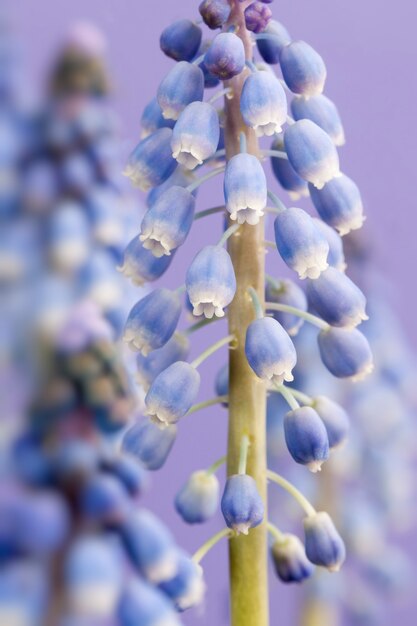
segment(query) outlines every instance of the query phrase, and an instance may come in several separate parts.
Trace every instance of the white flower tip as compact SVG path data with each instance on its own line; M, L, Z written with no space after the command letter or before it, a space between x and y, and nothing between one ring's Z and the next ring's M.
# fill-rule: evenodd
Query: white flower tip
M250 527L250 524L248 523L238 523L240 524L236 524L232 527L236 534L239 534L248 535Z
M351 377L350 378L351 382L355 382L353 383L359 382L365 379L368 375L372 373L374 369L374 364L375 363L371 362L364 367L362 371L355 375Z
M307 468L308 468L310 472L315 473L320 472L322 468L322 464L325 462L322 460L318 461L311 461L311 462L307 464Z

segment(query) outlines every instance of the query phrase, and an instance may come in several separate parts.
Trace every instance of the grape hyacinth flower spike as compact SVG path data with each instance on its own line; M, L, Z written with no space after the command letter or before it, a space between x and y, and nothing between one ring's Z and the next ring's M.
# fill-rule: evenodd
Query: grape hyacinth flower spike
M221 235L196 249L186 272L185 283L172 292L159 287L134 305L126 324L125 339L142 352L137 359L137 380L144 393L144 419L133 422L122 437L122 451L152 471L164 465L176 438L196 412L218 404L229 413L227 454L204 470L193 470L175 497L175 508L184 522L199 525L213 518L219 507L220 482L215 474L224 462L227 474L220 503L225 525L190 557L176 548L168 534L135 514L120 521L124 540L136 569L181 611L200 601L203 585L200 561L222 538L229 538L231 578L231 626L268 626L267 573L268 533L272 536L271 554L278 577L285 582L301 582L314 574L315 564L335 571L344 561L344 546L328 515L317 510L293 484L267 467L267 440L280 435L294 461L315 473L347 437L349 422L345 408L323 395L305 395L310 360L301 357L311 336L305 327L309 323L319 329L314 347L327 369L336 377L355 379L368 374L373 364L367 339L354 327L365 319L365 297L345 273L346 263L341 236L363 224L363 207L356 186L340 170L338 147L344 143L343 125L335 105L323 93L327 69L320 55L304 41L293 41L285 26L272 19L272 1L228 0L200 0L198 6L200 21L178 20L163 30L160 49L176 62L158 86L157 100L148 105L142 124L145 137L133 153L129 168L131 177L144 190L150 190L139 236L129 244L122 270L137 283L159 279L171 263L175 266L177 248L190 245L192 223L194 233L206 218L220 213ZM277 484L298 502L305 512L305 547L296 536L283 532L267 518L267 480ZM216 376L214 397L197 401L202 377L199 367L208 356L228 345L229 359ZM189 363L186 357L195 332L220 328L216 318L227 318L229 332ZM318 217L299 207L287 208L276 189L269 189L263 164L270 157L274 180L293 199L309 195ZM223 178L223 205L198 209L197 188L216 177ZM277 247L271 262L288 266L304 284L265 273L265 249ZM185 289L186 328L176 329L180 321L178 296ZM266 238L269 214L274 214L275 244ZM267 430L266 400L275 412L273 430ZM135 603L132 595L119 604L125 617ZM273 137L269 150L258 143L262 136ZM204 91L221 83L225 83L208 99ZM145 626L159 625L157 610ZM292 119L288 116L287 92L291 92ZM279 63L283 80L276 75L274 65ZM321 381L317 370L313 381Z

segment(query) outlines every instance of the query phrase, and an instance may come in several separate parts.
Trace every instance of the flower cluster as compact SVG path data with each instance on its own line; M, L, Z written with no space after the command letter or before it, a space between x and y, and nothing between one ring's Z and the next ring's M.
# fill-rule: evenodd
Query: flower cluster
M345 273L346 266L341 236L363 225L363 209L358 188L340 169L337 147L344 143L343 127L336 107L323 92L327 71L321 56L308 43L293 40L283 25L273 20L269 2L231 3L220 0L204 0L199 7L200 15L210 30L206 41L199 23L183 18L164 28L160 41L162 51L176 62L159 84L156 97L146 107L142 119L142 138L131 154L125 172L134 185L147 193L147 209L139 232L126 249L122 270L136 284L158 280L172 264L176 250L185 243L194 222L218 211L228 219L218 242L201 248L186 271L185 284L173 289L157 288L136 303L129 314L123 338L137 354L138 380L145 390L145 417L126 431L122 446L152 470L162 466L174 443L179 423L184 416L216 402L227 407L229 400L228 366L222 368L216 380L217 398L196 404L200 383L199 366L209 355L226 344L241 351L255 381L268 392L278 392L290 406L283 423L287 448L294 461L316 472L346 437L350 420L342 406L323 395L309 398L293 386L297 352L293 339L305 321L319 328L317 343L323 365L337 378L360 380L372 370L372 356L367 340L357 327L366 317L364 294ZM268 477L292 493L305 509L305 544L268 523L274 540L272 554L279 577L286 581L299 581L313 573L313 563L335 572L346 558L344 544L327 513L317 512L287 480L271 472ZM231 468L221 499L221 508L227 528L218 534L217 539L228 533L245 535L266 521L260 486L248 469L251 447L258 444L244 431L241 437L238 466ZM284 263L306 283L305 293L295 281L268 276L264 291L246 281L251 271L249 254L233 255L233 250L251 229L259 234L262 259L265 217L274 214L275 247ZM222 460L192 474L175 499L176 509L187 523L200 523L212 516L218 507L221 492L215 473ZM190 363L187 359L189 333L228 313L245 284L243 306L251 310L251 323L217 342ZM309 194L320 218L297 207L288 208L269 186L261 161L270 156L276 179L293 200ZM224 206L195 212L197 188L207 180L223 173ZM196 322L186 331L178 331L181 312L180 295L183 291ZM221 82L225 85L209 98L205 91ZM213 104L223 96L225 106L219 111ZM273 137L270 148L257 143ZM279 63L280 77L273 69Z
M2 424L0 496L0 622L6 624L111 624L143 626L156 623L179 626L178 612L200 602L205 590L200 567L177 543L169 530L157 517L137 503L149 480L145 468L134 455L118 450L114 443L133 416L138 402L117 341L129 291L116 270L129 228L129 197L120 180L115 121L106 101L101 35L88 25L80 25L72 32L58 60L51 83L51 93L41 110L23 112L13 103L6 62L8 53L0 14L0 135L7 139L1 157L9 187L0 184L1 225L5 227L0 243L1 270L0 289L6 305L1 332L8 339L3 356L6 375L4 429Z

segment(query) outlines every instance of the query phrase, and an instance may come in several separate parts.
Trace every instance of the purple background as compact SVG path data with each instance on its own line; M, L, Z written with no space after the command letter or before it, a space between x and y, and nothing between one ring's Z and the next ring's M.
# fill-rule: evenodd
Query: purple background
M417 347L415 279L417 211L415 204L416 154L417 39L415 33L417 10L413 0L399 0L395 3L377 0L315 0L279 0L273 6L274 16L285 24L294 38L306 39L324 56L328 69L327 94L336 102L343 118L348 142L341 152L342 169L360 185L368 217L366 231L374 246L377 263L392 285L389 296L400 315L411 342ZM55 48L70 24L81 18L91 20L102 28L108 40L108 56L114 83L114 105L122 119L127 151L139 138L139 119L143 107L153 96L160 80L172 63L159 52L158 42L161 29L176 17L196 17L198 0L39 0L35 2L17 0L19 26L23 35L26 57L35 76L40 80ZM192 550L221 525L219 518L203 528L186 528L172 510L172 497L192 469L204 467L223 454L226 431L226 416L223 410L215 408L196 415L181 427L179 439L166 467L153 479L152 494L146 499L154 509L170 522L180 541ZM205 562L209 582L208 609L201 617L194 612L184 619L187 624L218 626L227 623L226 548L225 543L209 554ZM194 228L192 242L178 254L168 277L172 285L179 284L191 257L202 245L217 238L220 227L218 216L214 216ZM295 624L300 590L284 588L271 578L274 614L273 623ZM222 354L206 363L202 369L204 380L201 398L212 396L212 378L222 361ZM415 612L409 604L387 610L387 623L394 618L405 626L415 624ZM199 195L199 208L217 205L221 197L218 183L213 183ZM198 352L220 333L218 327L200 334L192 352Z

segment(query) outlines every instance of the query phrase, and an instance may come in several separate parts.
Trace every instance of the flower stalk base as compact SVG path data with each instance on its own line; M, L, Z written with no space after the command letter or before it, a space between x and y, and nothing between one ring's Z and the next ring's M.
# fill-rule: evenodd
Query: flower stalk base
M245 224L228 240L228 250L233 261L237 282L237 292L228 312L229 332L237 337L237 348L230 353L228 464L228 476L238 472L240 446L243 436L248 435L250 442L248 456L247 471L256 481L260 493L266 505L266 395L265 386L249 367L244 352L246 329L256 316L247 288L254 287L262 304L264 300L265 269L264 264L264 224L262 219L257 226ZM231 626L269 626L267 564L267 526L265 520L259 527L250 530L247 536L232 537L229 541ZM259 156L258 143L254 131L245 126L240 113L240 94L247 73L243 71L240 75L226 82L225 87L231 88L234 97L225 99L225 133L226 155L228 160L240 151L240 133L245 133L248 153ZM237 0L230 0L231 8L230 22L239 26L237 33L244 43L247 59L252 59L252 46L245 25L242 6Z

